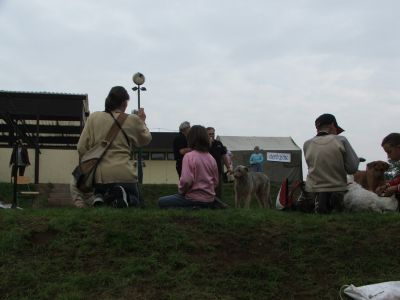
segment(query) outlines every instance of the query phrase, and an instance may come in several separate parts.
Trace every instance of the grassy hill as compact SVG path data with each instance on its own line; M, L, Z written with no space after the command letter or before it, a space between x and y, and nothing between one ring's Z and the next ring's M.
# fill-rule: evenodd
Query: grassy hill
M14 210L0 210L0 299L7 299L339 299L338 291L343 284L362 285L400 279L400 254L400 221L399 214L337 214L323 216L254 208L247 210L238 209L189 211L177 210L161 211L155 207L157 196L175 192L176 186L144 186L144 193L148 206L144 209L130 209L120 210L108 208L91 209L53 208ZM231 186L227 185L224 191L227 202L232 203Z

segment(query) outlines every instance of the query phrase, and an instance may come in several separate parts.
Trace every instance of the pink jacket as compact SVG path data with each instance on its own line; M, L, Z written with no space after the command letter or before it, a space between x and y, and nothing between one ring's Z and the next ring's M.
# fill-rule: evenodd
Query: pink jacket
M184 155L183 160L182 171L179 186L179 193L184 194L186 199L202 202L212 202L215 197L215 188L218 184L218 168L215 159L207 152L201 152L194 150Z

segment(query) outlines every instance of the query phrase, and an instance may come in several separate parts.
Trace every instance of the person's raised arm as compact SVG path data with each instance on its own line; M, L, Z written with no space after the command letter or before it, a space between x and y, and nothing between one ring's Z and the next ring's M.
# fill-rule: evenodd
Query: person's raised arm
M340 136L341 139L345 148L344 159L345 171L346 169L347 174L354 174L358 169L359 163L360 161L358 156L348 141L344 136Z

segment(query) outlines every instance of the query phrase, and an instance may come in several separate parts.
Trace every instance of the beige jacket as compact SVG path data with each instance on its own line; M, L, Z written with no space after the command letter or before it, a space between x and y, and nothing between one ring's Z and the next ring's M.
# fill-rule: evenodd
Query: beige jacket
M131 159L130 154L135 148L145 146L151 142L152 137L146 125L137 115L131 114L126 119L122 127L128 138L131 145L131 149L122 131L119 131L117 135L101 161L96 171L95 183L128 183L137 182L136 169L134 165L134 159ZM80 157L95 145L105 139L114 121L110 114L105 112L93 112L88 118L79 140L77 147L78 152ZM118 118L119 113L113 113L114 117Z
M357 171L359 163L359 159L357 155L346 138L342 136L330 134L329 135L317 136L305 142L303 147L305 159L308 167L308 172L306 182L306 191L313 192L322 192L347 191L347 174L353 174Z

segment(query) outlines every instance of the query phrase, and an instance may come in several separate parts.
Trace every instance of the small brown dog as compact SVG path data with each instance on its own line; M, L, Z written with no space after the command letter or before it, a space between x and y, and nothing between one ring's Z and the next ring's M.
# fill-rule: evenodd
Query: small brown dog
M376 188L380 186L385 184L384 174L389 168L389 164L383 161L378 160L368 163L366 167L366 171L357 171L354 175L354 181L361 185L364 188L370 191L375 192Z
M257 172L249 172L248 168L242 165L240 165L235 168L233 175L235 179L234 183L235 201L235 208L241 208L239 207L249 208L252 196L254 193L256 197L261 208L272 208L271 200L269 195L270 193L270 182L269 178L265 174Z

